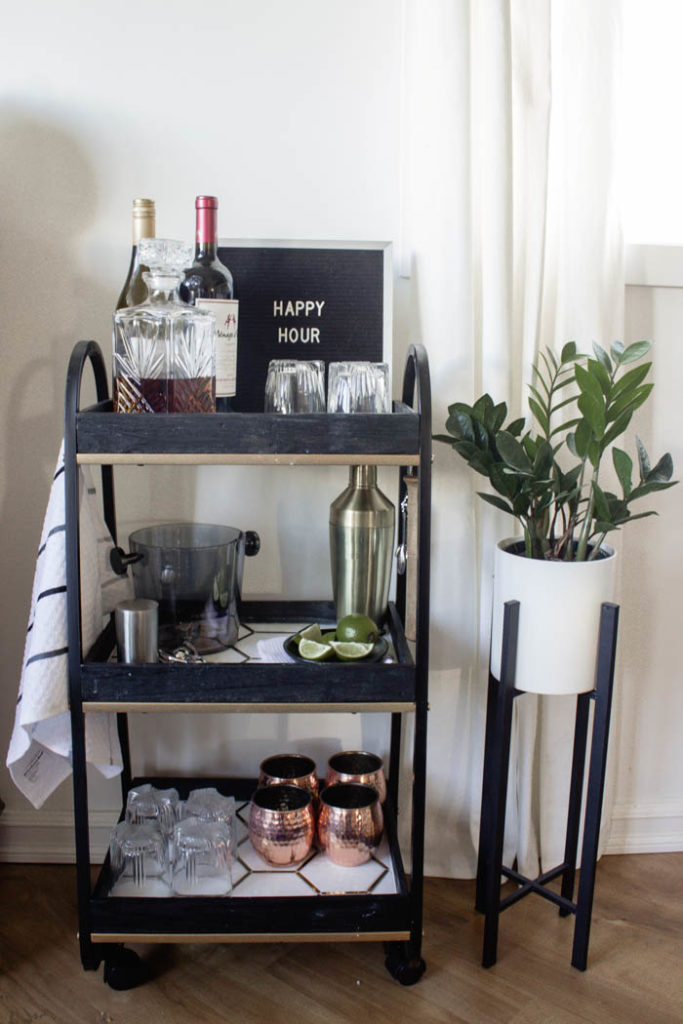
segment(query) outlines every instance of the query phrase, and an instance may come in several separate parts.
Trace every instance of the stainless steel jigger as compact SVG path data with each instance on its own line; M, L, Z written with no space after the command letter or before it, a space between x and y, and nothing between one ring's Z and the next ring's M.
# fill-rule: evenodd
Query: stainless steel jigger
M129 664L158 662L158 601L140 598L122 601L115 607L115 625L119 662Z

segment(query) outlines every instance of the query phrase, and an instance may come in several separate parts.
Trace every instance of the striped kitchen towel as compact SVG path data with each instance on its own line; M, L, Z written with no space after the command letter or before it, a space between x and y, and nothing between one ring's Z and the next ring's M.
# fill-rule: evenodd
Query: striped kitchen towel
M49 498L37 558L14 727L7 757L7 764L15 784L37 809L71 772L71 734L68 693L66 590L66 545L64 447L62 442ZM110 567L109 556L113 541L101 514L101 502L86 467L79 470L81 551L81 601L83 650L87 651L104 627L108 615L118 602L132 595L132 580L117 576ZM114 714L95 713L86 715L86 754L88 762L97 767L106 778L121 772L122 762Z

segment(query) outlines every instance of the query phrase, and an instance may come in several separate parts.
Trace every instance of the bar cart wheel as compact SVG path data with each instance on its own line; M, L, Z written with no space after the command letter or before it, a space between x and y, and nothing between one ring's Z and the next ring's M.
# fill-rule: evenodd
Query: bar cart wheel
M410 986L415 984L420 980L426 969L425 961L420 957L410 956L406 943L386 943L387 954L385 960L385 966L394 979L404 986Z
M104 962L104 981L112 989L121 991L134 988L145 980L145 972L143 964L138 954L122 945L117 945L110 950Z

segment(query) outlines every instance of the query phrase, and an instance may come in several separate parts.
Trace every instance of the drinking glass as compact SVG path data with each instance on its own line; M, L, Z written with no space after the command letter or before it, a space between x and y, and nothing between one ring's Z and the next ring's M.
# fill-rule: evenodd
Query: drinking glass
M156 789L150 784L144 784L129 791L126 803L125 820L132 824L152 823L157 825L164 836L170 835L179 816L180 803L178 791L174 788L163 790Z
M313 413L325 411L324 379L324 362L317 360L271 360L269 364L265 392L264 412L291 414L291 413Z
M149 822L137 823L121 821L113 829L110 841L110 860L114 884L113 889L115 895L137 894L162 895L167 892L166 881L168 866L168 845L157 824Z
M231 891L231 834L229 825L223 821L203 821L196 817L188 817L178 823L173 830L171 876L171 886L176 895L198 895L217 896L228 895Z
M389 413L391 409L389 375L388 363L373 363L364 361L334 363L329 364L329 375L327 413Z

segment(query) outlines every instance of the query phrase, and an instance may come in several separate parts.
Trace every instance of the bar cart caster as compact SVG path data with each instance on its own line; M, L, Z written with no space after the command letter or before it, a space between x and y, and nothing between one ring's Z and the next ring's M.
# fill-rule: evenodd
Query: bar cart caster
M409 986L416 984L425 973L426 967L425 960L418 956L411 956L408 944L400 943L385 943L386 952L385 965L392 977L402 985Z
M118 991L128 990L136 987L146 979L146 974L143 962L137 953L120 944L115 944L109 948L104 960L104 967L103 980L111 988Z

